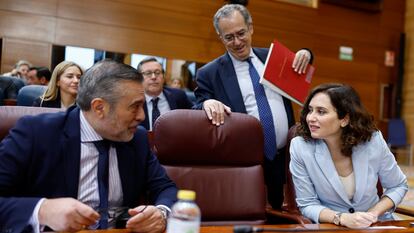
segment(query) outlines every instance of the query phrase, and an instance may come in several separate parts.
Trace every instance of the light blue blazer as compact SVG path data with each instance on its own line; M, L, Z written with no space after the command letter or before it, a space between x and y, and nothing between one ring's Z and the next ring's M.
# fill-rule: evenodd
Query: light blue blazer
M352 200L349 200L337 172L327 146L323 140L313 140L306 143L302 137L295 137L291 142L290 151L291 157L290 168L296 192L296 201L301 212L305 217L310 218L314 223L319 223L319 216L322 209L327 208L339 212L348 212L351 207L357 212L365 212L379 201L376 185L379 178L382 185L385 190L383 195L388 196L394 203L395 208L400 203L408 190L406 177L397 164L393 154L390 151L381 133L378 131L373 133L371 140L353 148L352 159L354 175L355 175L355 193ZM379 220L392 220L394 208L380 217Z

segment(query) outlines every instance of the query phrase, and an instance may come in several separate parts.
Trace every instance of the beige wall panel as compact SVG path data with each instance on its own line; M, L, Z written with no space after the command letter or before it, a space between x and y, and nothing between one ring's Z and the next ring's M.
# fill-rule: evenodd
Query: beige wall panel
M218 56L224 51L221 44L218 40L214 39L210 41L169 34L136 30L131 29L77 22L69 20L59 19L58 22L56 36L56 43L63 45L73 45L87 47L91 47L92 42L94 48L103 49L118 52L130 52L146 54L175 58L186 60L194 60L202 62L206 62L212 57Z
M42 16L23 13L13 12L0 10L0 37L10 37L41 41L46 42L53 42L54 39L55 19L54 17Z
M11 38L3 38L2 58L1 63L1 73L8 72L12 70L14 65L17 61L22 59L26 60L30 62L36 66L43 66L50 67L51 55L51 44L43 42L30 41L26 40Z
M58 0L1 0L0 3L0 9L5 10L23 12L33 14L38 14L42 15L55 16L57 8Z
M102 24L140 30L161 32L190 37L208 39L215 34L211 22L211 17L206 17L200 16L196 17L192 14L184 14L181 12L172 11L167 9L161 9L148 6L142 6L133 4L129 4L112 1L91 0L87 1L79 1L65 0L60 3L58 13L59 17L93 23ZM204 25L210 25L206 28ZM93 8L93 12L89 10Z

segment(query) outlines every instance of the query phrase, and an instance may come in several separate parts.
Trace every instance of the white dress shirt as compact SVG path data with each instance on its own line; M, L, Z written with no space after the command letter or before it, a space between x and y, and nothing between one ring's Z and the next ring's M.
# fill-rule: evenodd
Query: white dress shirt
M160 116L165 113L171 110L171 109L167 100L166 97L162 91L159 96L156 96L159 98L157 106L160 112ZM146 101L148 113L149 131L152 131L153 120L152 119L152 113L153 105L151 100L157 97L148 96L150 95L145 94Z
M288 120L286 110L284 105L282 96L276 92L264 85L263 85L268 102L272 113L276 136L277 149L283 148L286 144L288 131ZM247 61L240 61L235 58L229 53L231 59L236 73L238 82L246 109L247 113L248 114L253 116L260 120L257 104L253 87L249 72L249 65ZM264 65L253 52L251 49L250 56L251 60L259 75L262 75L264 71Z

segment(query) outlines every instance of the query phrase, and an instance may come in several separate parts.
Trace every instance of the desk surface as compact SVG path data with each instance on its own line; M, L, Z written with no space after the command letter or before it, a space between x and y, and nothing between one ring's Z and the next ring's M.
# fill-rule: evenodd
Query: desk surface
M375 224L375 227L386 226L405 227L405 229L385 228L352 229L341 227L331 224L301 224L279 225L263 225L258 227L270 228L281 229L281 231L286 232L329 232L329 231L353 233L392 233L396 232L399 233L411 232L414 233L414 227L410 227L411 221L405 220L407 221L395 221L383 222ZM201 227L200 233L233 233L233 226L207 226L205 227ZM92 232L103 233L127 233L130 231L123 229L115 229L111 230L107 230L93 231ZM80 231L83 233L92 233L89 231Z

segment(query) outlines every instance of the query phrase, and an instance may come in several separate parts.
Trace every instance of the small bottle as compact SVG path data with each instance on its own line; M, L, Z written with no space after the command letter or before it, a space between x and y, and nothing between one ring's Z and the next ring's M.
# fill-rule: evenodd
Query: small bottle
M196 195L194 191L188 190L179 190L177 195L178 201L172 206L171 213L168 219L167 229L166 233L199 233L200 228L201 214L200 209L194 201Z

